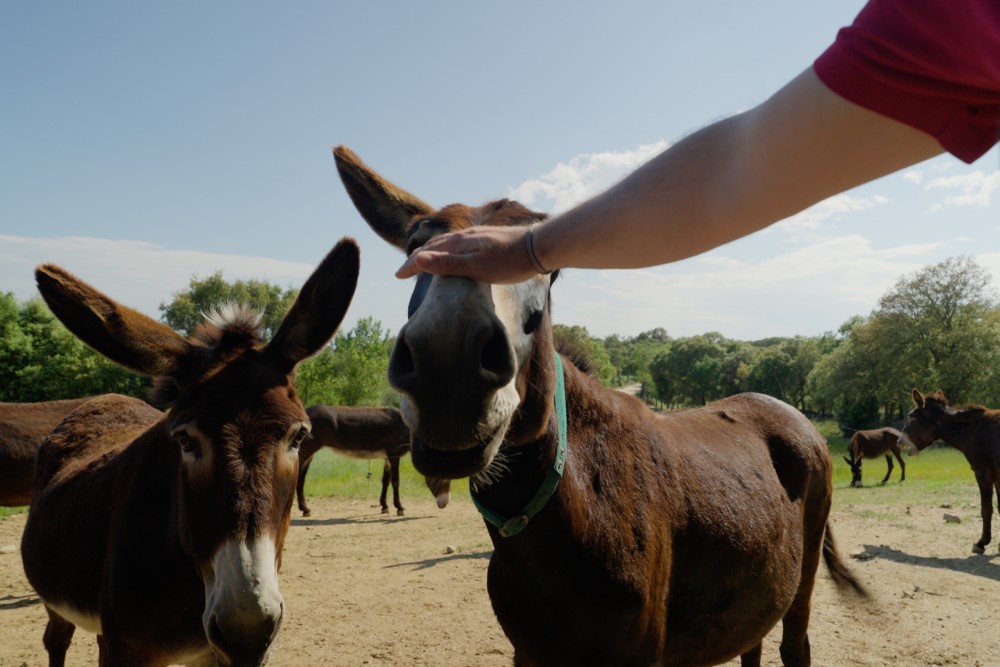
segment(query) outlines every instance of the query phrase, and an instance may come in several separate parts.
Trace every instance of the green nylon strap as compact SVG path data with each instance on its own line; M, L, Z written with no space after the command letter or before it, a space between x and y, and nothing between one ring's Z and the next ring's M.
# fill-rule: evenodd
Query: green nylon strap
M564 373L562 363L558 353L554 353L557 378L555 398L558 428L558 444L554 460L541 487L532 499L525 507L520 514L510 519L506 519L487 508L471 494L475 507L488 522L498 528L501 536L510 537L518 534L527 526L529 522L546 504L555 492L564 470L567 448L567 420Z

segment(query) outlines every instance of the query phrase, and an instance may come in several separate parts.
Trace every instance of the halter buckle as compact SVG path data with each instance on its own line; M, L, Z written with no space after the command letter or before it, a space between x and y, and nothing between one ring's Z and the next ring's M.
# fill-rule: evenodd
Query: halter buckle
M526 515L520 515L507 520L499 529L499 533L504 537L509 537L517 534L523 530L527 525L529 521L529 517Z

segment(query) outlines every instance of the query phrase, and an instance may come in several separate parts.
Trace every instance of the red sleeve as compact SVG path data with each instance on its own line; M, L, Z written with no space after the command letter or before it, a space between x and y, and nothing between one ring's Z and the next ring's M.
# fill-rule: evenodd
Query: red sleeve
M1000 139L1000 0L870 0L851 25L840 30L835 41L814 63L814 70L822 82L840 96L856 104L921 130L935 137L947 151L970 164L988 151Z

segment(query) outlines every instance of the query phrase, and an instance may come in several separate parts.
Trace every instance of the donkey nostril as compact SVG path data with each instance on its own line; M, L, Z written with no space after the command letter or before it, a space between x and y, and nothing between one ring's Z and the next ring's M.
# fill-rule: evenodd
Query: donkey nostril
M500 330L494 330L493 334L486 342L482 349L481 356L481 367L484 372L497 376L501 383L506 383L513 374L513 365L508 340L504 332Z
M390 382L393 386L401 389L412 383L412 379L416 377L416 370L414 360L409 346L406 342L404 338L400 337L393 348L389 361L388 372Z

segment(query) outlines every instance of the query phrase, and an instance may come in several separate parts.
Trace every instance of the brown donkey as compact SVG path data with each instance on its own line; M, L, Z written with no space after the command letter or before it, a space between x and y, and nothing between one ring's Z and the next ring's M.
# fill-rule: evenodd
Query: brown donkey
M300 461L297 488L298 507L304 516L310 516L311 512L307 505L304 492L305 478L315 453L325 446L346 457L369 460L384 459L380 504L383 513L388 513L387 492L391 482L393 493L393 503L399 516L404 516L404 510L399 497L399 459L410 451L409 432L397 407L357 407L316 404L306 409L312 425L311 436L304 441L299 450ZM428 487L435 497L440 508L444 508L450 500L450 480L425 478Z
M473 497L484 516L494 547L486 582L496 616L515 649L515 665L711 665L742 655L742 665L759 665L762 638L783 620L782 659L787 666L810 664L807 630L814 579L822 554L837 582L860 589L838 558L827 523L832 497L832 463L825 441L802 413L766 395L742 394L701 408L657 416L635 398L606 388L554 353L549 310L550 275L540 275L516 285L488 285L469 279L426 275L417 277L406 324L400 331L388 365L390 382L404 394L402 413L411 430L412 462L422 474L451 478L471 476ZM438 210L384 180L344 147L334 149L339 172L352 200L369 225L386 241L408 253L435 234L479 224L534 224L544 217L506 199L477 208L456 204Z
M166 664L256 666L265 662L285 612L277 575L289 522L298 468L298 446L308 434L308 418L292 384L296 364L325 347L339 325L354 294L359 268L357 244L346 238L318 265L269 343L258 338L259 315L234 308L209 319L191 339L113 300L58 267L44 264L35 272L40 292L56 316L76 335L107 357L137 372L157 377L158 397L171 405L166 415L137 400L117 395L100 396L75 411L55 429L39 450L36 484L21 546L24 570L50 615L43 639L52 666L62 666L76 625L98 634L101 666L158 666Z
M898 460L901 468L901 482L905 481L905 466L898 443L900 433L897 429L888 427L878 429L860 430L854 433L848 445L848 455L844 456L845 461L850 465L852 472L851 487L862 487L862 459L867 458L872 459L884 455L887 463L887 472L880 484L886 484L894 468L892 455Z
M900 445L908 447L913 456L938 439L962 452L973 470L980 492L982 524L981 538L972 548L974 553L982 554L991 540L992 501L994 488L1000 504L1000 410L990 409L979 405L949 406L947 399L941 390L925 396L915 388L911 393L916 406L909 414L900 436Z
M36 453L43 440L67 414L91 398L84 398L24 403L10 402L0 402L0 506L20 506L29 505L34 476Z

